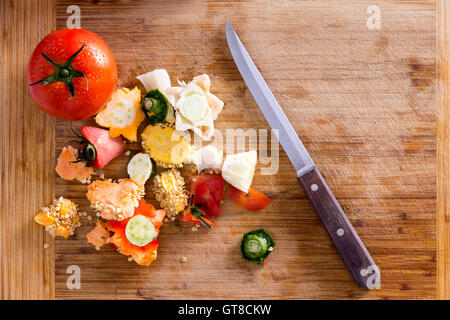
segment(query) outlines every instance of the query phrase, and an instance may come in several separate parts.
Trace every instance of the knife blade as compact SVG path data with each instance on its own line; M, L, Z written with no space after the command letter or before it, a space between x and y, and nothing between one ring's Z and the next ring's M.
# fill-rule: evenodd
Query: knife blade
M229 48L236 65L243 79L256 102L272 129L277 129L278 133L277 137L297 173L297 178L313 206L354 281L363 289L372 289L378 287L380 280L380 272L366 248L351 224L320 172L317 168L303 144L254 63L230 23L226 21L226 36Z
M279 141L297 172L297 176L300 176L314 168L314 164L310 156L285 114L276 100L268 86L256 67L231 25L227 21L226 26L226 34L229 47L238 68L246 84L263 114L269 123L272 129L276 129L275 132Z

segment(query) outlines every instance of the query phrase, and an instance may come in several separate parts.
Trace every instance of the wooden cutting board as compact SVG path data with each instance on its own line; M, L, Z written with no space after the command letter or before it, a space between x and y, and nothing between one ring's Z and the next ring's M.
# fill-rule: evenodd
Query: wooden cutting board
M381 271L381 289L366 291L358 288L351 279L296 179L292 166L281 148L278 174L272 176L260 175L260 163L253 185L275 201L261 212L247 212L225 199L217 229L194 231L177 221L165 224L161 229L158 259L149 267L138 266L109 247L98 251L86 242L86 235L96 222L83 218L83 224L72 239L52 241L32 220L33 215L56 196L65 196L77 202L82 210L94 215L85 196L87 186L62 180L54 172L55 159L72 135L68 122L50 119L36 108L27 94L24 79L26 62L33 47L52 27L56 15L56 29L65 28L71 1L42 1L37 4L10 1L2 4L2 16L11 11L23 20L46 16L51 25L39 25L38 32L25 41L19 31L12 29L18 21L8 20L3 29L1 66L9 71L7 79L2 71L2 138L1 285L3 298L124 299L314 299L318 298L401 299L446 298L450 291L446 278L448 239L445 201L447 197L448 153L446 76L447 38L445 1L225 1L80 1L81 26L97 33L106 41L114 53L119 68L119 86L143 88L135 76L157 68L166 68L173 79L188 81L197 74L208 73L212 80L212 91L226 103L216 123L218 129L267 129L268 125L245 85L230 55L225 38L225 21L230 21L335 194ZM277 245L266 266L252 265L241 259L238 245L244 232L261 227L272 233ZM105 178L125 178L129 156L122 155L104 169ZM81 289L67 289L68 268L74 265L81 269ZM378 7L381 15L379 29L369 18ZM156 205L150 186L145 197ZM129 144L132 155L140 148L139 144ZM30 22L22 22L23 33L31 27ZM94 121L73 123L75 128ZM10 47L7 39L20 42ZM25 262L36 261L33 268ZM22 99L11 101L11 95ZM8 233L15 237L8 242Z

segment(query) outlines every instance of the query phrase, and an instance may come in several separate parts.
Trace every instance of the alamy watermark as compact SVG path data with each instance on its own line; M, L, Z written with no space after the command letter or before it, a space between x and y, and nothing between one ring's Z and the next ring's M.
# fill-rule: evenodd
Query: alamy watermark
M81 11L79 6L75 5L71 5L67 7L66 13L70 15L67 19L66 21L66 25L68 29L77 29L81 28Z
M375 30L380 30L381 28L381 11L378 5L369 5L366 11L369 16L368 17L366 23L368 29Z
M81 289L81 270L79 266L75 265L71 265L66 269L66 273L71 275L67 278L66 285L69 290L79 289L77 290Z
M199 150L209 144L211 144L226 155L229 155L254 150L258 152L258 162L261 175L275 175L279 169L279 143L277 138L279 130L277 129L259 129L249 128L247 129L226 129L223 131L219 129L215 129L211 141L204 141L198 135L194 134L193 138L195 149Z
M371 265L366 268L362 268L360 271L361 276L366 277L367 277L366 281L366 285L368 289L380 289L381 287L381 276L379 268L375 265Z

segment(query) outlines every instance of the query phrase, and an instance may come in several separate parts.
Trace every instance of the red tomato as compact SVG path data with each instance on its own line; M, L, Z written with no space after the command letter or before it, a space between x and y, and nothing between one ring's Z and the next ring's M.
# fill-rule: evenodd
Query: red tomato
M117 67L113 54L105 42L96 34L84 29L64 29L50 33L39 43L32 53L28 66L28 84L33 84L47 77L46 81L29 86L29 91L33 99L42 110L58 118L66 120L83 120L96 114L110 99L116 87L118 78ZM69 59L76 54L71 64ZM71 97L70 87L72 87L73 97ZM43 55L44 53L51 61L46 59Z
M229 186L228 193L228 197L234 201L237 204L245 209L250 211L254 211L263 209L269 205L273 201L268 197L255 189L250 188L248 194L230 185Z

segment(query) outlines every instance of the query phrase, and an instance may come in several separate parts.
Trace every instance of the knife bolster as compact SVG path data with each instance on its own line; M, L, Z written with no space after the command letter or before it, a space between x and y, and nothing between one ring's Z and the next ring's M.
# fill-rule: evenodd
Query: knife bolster
M314 163L312 163L307 165L306 165L301 168L298 170L297 171L297 178L299 178L304 175L313 170L316 168Z

